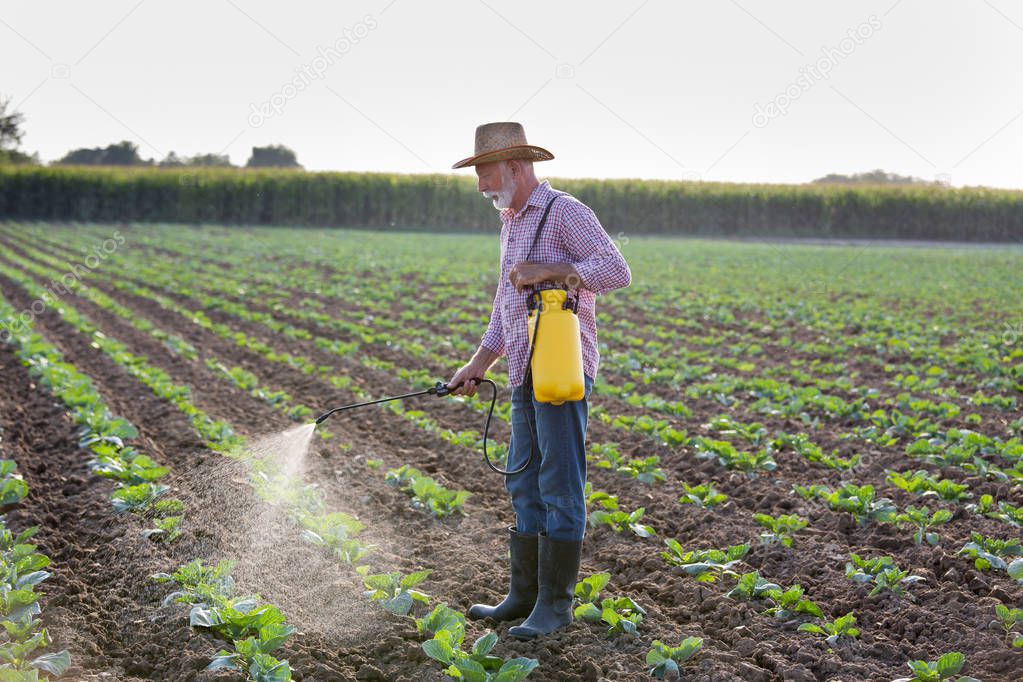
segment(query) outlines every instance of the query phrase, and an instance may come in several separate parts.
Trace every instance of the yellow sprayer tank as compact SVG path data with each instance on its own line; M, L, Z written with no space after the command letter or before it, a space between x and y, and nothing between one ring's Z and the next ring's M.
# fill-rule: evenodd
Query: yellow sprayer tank
M575 312L564 307L567 291L559 289L549 289L538 292L541 304L529 313L527 324L530 342L532 343L538 312L540 320L531 362L532 380L536 401L558 405L566 401L582 400L585 392L579 320Z

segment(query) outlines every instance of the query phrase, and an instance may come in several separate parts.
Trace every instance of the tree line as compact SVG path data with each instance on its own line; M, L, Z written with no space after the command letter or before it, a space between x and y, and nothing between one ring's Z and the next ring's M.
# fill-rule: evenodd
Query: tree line
M138 145L126 140L103 147L72 149L54 163L58 165L119 166L128 167L154 166L175 168L186 167L234 167L227 154L208 153L182 157L171 150L163 160L145 159L140 155ZM41 161L37 153L31 155L19 148L24 137L25 118L23 114L12 109L10 98L0 97L0 163L41 165ZM286 168L301 169L294 151L283 145L269 145L261 147L253 147L245 168Z

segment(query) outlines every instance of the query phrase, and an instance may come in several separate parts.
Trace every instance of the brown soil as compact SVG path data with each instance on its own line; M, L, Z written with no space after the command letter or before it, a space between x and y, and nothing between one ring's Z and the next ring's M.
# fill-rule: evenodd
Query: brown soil
M606 638L600 626L578 623L540 642L522 643L505 638L508 624L499 625L499 654L537 657L541 664L530 680L644 680L644 657L651 639L674 643L691 634L706 638L703 652L685 668L687 680L890 679L907 674L904 661L959 650L967 656L966 673L984 680L1014 680L1023 665L1023 652L1010 650L988 626L996 600L1019 606L1023 590L1002 573L980 572L954 554L973 529L1006 538L1006 526L959 511L943 531L939 547L915 547L907 533L887 526L858 528L846 516L800 500L789 492L792 483L836 482L840 476L783 453L778 471L753 480L592 421L590 438L625 442L629 451L661 453L669 484L653 488L598 469L590 473L595 488L617 494L625 510L643 506L659 537L647 540L601 528L590 532L584 547L583 574L611 571L609 594L629 595L649 611L638 638ZM411 621L384 616L361 600L359 578L350 570L317 557L284 520L267 515L270 546L235 531L247 511L266 507L251 499L240 471L200 445L179 410L161 401L53 313L47 311L36 322L78 368L92 377L114 411L141 427L139 446L175 471L174 485L189 509L186 536L170 547L141 539L143 518L113 515L108 501L111 484L91 475L74 441L74 428L4 348L0 357L4 436L33 493L9 518L13 526L40 524L39 546L52 557L55 576L45 584L44 614L59 646L71 648L77 680L108 672L118 679L202 680L202 670L219 644L203 632L189 630L185 606L160 606L165 589L147 578L194 558L239 558L237 573L244 587L280 604L302 630L280 654L291 661L298 679L334 679L441 680L440 669L423 655ZM487 475L475 455L452 447L385 410L369 408L330 426L351 450L334 441L317 443L304 475L318 484L332 508L357 514L368 526L365 537L379 546L370 563L378 570L436 569L422 589L457 608L500 597L506 574L504 530L513 518L499 477ZM352 397L282 364L268 362L153 304L104 287L107 293L164 329L182 335L201 351L198 361L184 361L147 335L79 298L67 299L102 329L192 389L197 406L251 436L282 430L290 423L278 412L210 373L203 360L212 356L255 372L265 384L321 408ZM761 615L762 605L731 601L721 585L702 586L674 574L658 555L665 537L678 538L686 548L721 547L757 537L750 512L801 513L812 521L792 549L754 547L745 563L785 586L798 581L831 618L854 610L862 636L829 652L822 641ZM383 483L382 472L366 468L366 458L382 458L387 469L407 462L473 494L465 517L438 521L410 508L406 497ZM914 589L915 603L886 596L870 598L843 576L848 552L887 554L928 580ZM677 503L680 481L716 480L731 501L712 513ZM331 362L375 395L406 391L402 382L331 355ZM481 428L478 414L454 402L431 399L422 408L448 428ZM857 481L876 480L886 467L911 468L898 448L872 452ZM277 350L295 350L293 342L268 337L257 327L225 318L221 320L267 341ZM968 478L974 489L1021 503L1018 491ZM0 291L19 309L31 302L18 285L0 277ZM703 421L723 411L710 402L680 424L695 433ZM920 500L881 487L901 507ZM616 414L638 414L617 401L607 406ZM301 346L301 352L323 363L329 358ZM483 634L487 624L472 624L469 638ZM508 427L500 425L495 435L505 440Z

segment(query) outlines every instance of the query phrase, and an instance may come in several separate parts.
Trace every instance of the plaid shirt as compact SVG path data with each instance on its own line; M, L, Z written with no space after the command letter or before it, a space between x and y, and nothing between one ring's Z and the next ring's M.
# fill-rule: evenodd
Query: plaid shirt
M545 228L532 254L532 263L571 263L582 279L579 295L578 316L580 324L584 374L595 379L599 360L595 314L595 296L630 285L631 273L627 263L590 208L569 195L555 192L545 180L533 190L526 204L518 214L511 208L501 210L501 259L500 276L488 328L480 344L497 354L506 356L510 386L521 386L525 379L528 349L526 293L517 291L508 279L511 268L526 259L546 205L554 196L561 196L553 204ZM541 283L538 288L551 288L555 283Z

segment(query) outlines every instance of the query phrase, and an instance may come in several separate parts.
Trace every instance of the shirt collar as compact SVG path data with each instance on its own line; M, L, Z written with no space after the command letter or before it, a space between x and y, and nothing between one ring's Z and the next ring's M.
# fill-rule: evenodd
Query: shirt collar
M508 222L514 218L522 216L530 206L539 207L545 207L549 196L552 191L548 180L544 180L533 189L526 203L520 212L516 214L513 208L502 209L500 213L503 222Z

